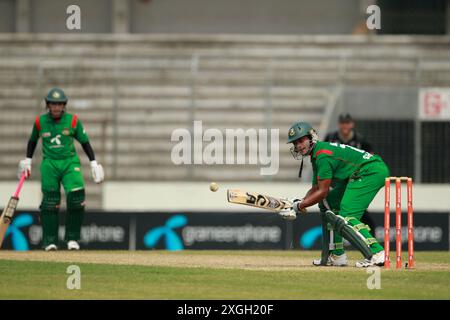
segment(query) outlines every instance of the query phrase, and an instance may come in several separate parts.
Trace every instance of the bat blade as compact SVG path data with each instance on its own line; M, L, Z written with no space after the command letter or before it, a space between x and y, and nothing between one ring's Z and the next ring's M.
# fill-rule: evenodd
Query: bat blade
M238 204L251 206L263 209L272 210L270 211L278 212L285 208L289 208L293 205L288 201L284 199L274 197L254 192L250 192L237 189L228 189L227 194L228 202Z
M0 248L1 248L6 232L11 222L15 212L18 204L19 198L15 196L11 197L7 205L4 209L2 214L0 218Z

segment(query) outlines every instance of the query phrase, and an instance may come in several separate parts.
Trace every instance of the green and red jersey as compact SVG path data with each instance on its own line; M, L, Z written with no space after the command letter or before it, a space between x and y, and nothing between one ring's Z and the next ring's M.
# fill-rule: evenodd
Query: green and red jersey
M42 138L43 152L44 158L55 159L55 160L71 158L76 155L76 152L73 140L75 140L82 144L89 142L89 138L85 131L83 126L77 115L64 112L59 120L55 120L47 113L37 117L34 124L30 139L32 141L37 141L40 137Z
M343 144L318 141L312 150L311 159L313 171L313 184L317 184L318 181L327 179L338 180L345 180L349 178L363 166L366 164L378 161L382 161L381 157L351 146Z

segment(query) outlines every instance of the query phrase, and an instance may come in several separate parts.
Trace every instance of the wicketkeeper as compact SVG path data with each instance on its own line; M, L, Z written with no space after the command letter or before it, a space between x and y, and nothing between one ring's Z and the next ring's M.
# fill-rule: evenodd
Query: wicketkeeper
M104 179L103 167L96 162L94 152L81 122L76 115L65 112L65 108L68 100L63 90L59 88L52 88L45 99L48 112L36 118L27 147L26 159L20 161L18 173L19 177L25 171L28 177L31 173L32 158L39 138L42 138L43 154L43 160L41 164L41 188L43 196L40 208L40 218L43 230L43 246L46 251L58 250L58 237L59 219L58 214L61 200L60 185L64 188L67 201L67 209L65 238L68 250L79 250L80 233L85 209L85 188L81 165L74 144L74 139L80 143L89 159L93 180L97 183L101 183Z
M380 189L384 186L385 178L389 176L388 168L381 157L348 145L319 141L316 133L309 123L297 122L288 131L288 143L293 143L291 151L295 159L303 161L304 157L310 156L313 170L313 177L312 186L303 199L291 199L294 208L284 210L279 213L286 219L295 219L298 214L305 212L305 208L318 204L321 212L323 237L321 259L312 261L314 265L321 265L344 266L348 264L343 245L343 237L362 253L365 259L356 263L356 267L384 266L384 249L371 233L369 227L360 221L362 216ZM334 188L330 190L330 185L333 181Z

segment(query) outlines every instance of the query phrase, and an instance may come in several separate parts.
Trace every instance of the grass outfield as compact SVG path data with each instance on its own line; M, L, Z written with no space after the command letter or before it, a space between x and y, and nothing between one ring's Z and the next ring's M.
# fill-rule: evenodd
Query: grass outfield
M23 252L0 251L0 299L450 299L450 252L417 252L416 257L416 268L412 270L381 270L381 289L368 290L366 281L370 275L367 271L350 267L337 268L327 267L311 267L311 259L318 256L319 252L279 251L182 251L178 252L156 251L91 251L69 252L65 251L50 253L37 251ZM81 270L81 290L67 290L66 285L67 278L66 269L71 264L77 264ZM359 257L359 253L350 252L351 266Z

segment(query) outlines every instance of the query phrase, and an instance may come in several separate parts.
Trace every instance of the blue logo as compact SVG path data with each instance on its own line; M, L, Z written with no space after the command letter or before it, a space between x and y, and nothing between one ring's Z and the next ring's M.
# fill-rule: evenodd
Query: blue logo
M171 251L178 250L183 250L184 248L182 240L179 236L173 229L179 228L185 226L187 223L187 218L183 215L175 215L167 220L164 226L154 228L150 230L145 234L144 239L144 245L148 248L154 248L161 238L165 237L165 245L166 249Z
M300 237L300 246L305 249L309 249L312 248L317 239L319 239L322 235L322 228L323 227L319 226L308 230Z
M19 251L25 251L29 250L28 242L26 237L20 229L29 226L33 224L33 218L31 214L22 214L15 217L11 223L5 235L5 238L11 235L12 249Z

